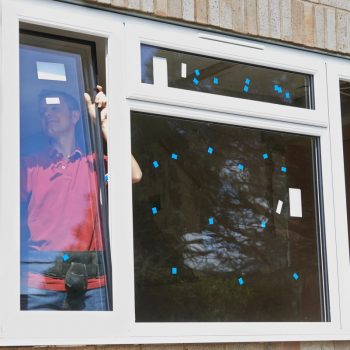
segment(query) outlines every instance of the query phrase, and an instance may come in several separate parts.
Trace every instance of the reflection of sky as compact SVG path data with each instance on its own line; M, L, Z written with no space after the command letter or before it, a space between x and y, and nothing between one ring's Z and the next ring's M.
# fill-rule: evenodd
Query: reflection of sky
M240 268L242 265L247 263L248 257L240 251L240 246L233 242L228 242L225 240L218 237L216 233L209 231L203 231L200 233L187 233L183 235L183 240L185 241L186 245L184 252L184 264L189 268L196 270L200 270L204 271L208 270L218 272L232 272ZM239 233L231 231L230 234L241 244L247 239Z
M224 212L218 211L217 215L223 214L228 220L226 223L217 227L217 232L207 231L183 234L183 239L185 243L185 247L183 255L185 265L189 268L200 271L223 272L230 272L241 271L246 273L258 269L259 259L257 260L255 254L245 254L245 248L249 249L254 246L258 248L265 246L257 235L265 230L261 226L261 222L267 218L257 212L269 213L271 210L268 199L261 196L257 197L253 195L249 195L249 171L240 171L237 166L238 160L227 159L218 174L221 180L221 185L218 192L220 200L223 202L228 201L232 204L233 208L225 208ZM242 206L242 194L245 190L245 200L253 206L247 207ZM248 234L247 228L251 232ZM243 234L247 231L247 235Z
M66 76L65 67L63 63L43 62L38 61L37 63L36 61L37 69L37 73L38 79L47 80L67 81Z
M153 56L156 55L157 49L157 48L151 46L143 45L142 44L141 57L141 68L142 82L145 83L152 84L153 82L150 76L150 70L146 67L151 64L153 65ZM152 71L153 73L153 68Z

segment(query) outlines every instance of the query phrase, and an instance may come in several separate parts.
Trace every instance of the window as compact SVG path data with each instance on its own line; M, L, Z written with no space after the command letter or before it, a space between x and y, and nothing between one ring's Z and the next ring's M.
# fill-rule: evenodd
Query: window
M0 290L0 345L39 345L256 341L332 339L348 339L350 332L350 273L340 95L350 82L350 69L347 61L318 54L214 34L204 34L196 30L55 1L47 2L45 9L40 0L2 0L1 51L0 182L0 245L5 248L0 255L0 277L6 286ZM35 225L54 228L55 245L39 262L46 282L75 283L85 287L93 278L106 295L106 303L90 312L76 312L80 307L64 298L65 311L52 310L54 302L48 301L49 310L29 306L29 299L36 296L28 287L28 266L29 248L38 250L50 242L33 234ZM58 158L55 170L46 182L39 179L44 192L51 186L64 201L73 195L75 204L58 210L56 201L39 209L39 216L48 213L44 223L33 216L33 191L28 188L28 180L20 185L20 175L33 157L57 140L53 136L57 122L48 113L61 113L59 108L67 108L74 125L75 140L73 149ZM86 179L90 218L95 224L91 238L97 248L78 248L73 244L70 223L79 217L82 202L76 191L54 185L51 180L63 179L69 168L87 160L76 186L82 186ZM85 107L84 92L94 96L97 81L104 87L108 98L108 148ZM134 162L140 166L143 176L132 183ZM65 228L62 234L56 236L58 224ZM347 107L343 104L342 111L345 117ZM105 163L108 149L108 170Z
M340 91L341 111L342 130L343 148L344 163L345 177L346 195L347 205L347 212L348 222L350 222L350 202L349 204L350 196L350 176L349 169L350 164L349 143L350 139L349 116L350 108L349 101L350 103L349 96L350 98L349 91L350 86L349 82L345 81L340 81L339 86Z
M93 62L95 55L93 43L68 40L52 36L44 36L39 33L22 31L20 39L20 46L21 174L21 310L79 310L106 311L112 309L111 266L109 250L108 211L100 209L107 206L107 198L105 184L104 156L98 123L88 114L83 92L88 91L91 96L96 85Z
M320 288L325 277L319 274L325 269L321 244L323 233L317 183L318 174L319 140L313 137L176 118L134 112L131 117L132 146L144 171L142 184L134 188L133 199L134 221L135 301L137 322L230 322L326 321L325 296Z
M311 97L311 77L307 75L245 64L238 62L233 62L195 55L184 52L173 51L142 44L141 48L142 72L142 82L150 84L167 84L172 87L215 94L275 103L305 108L313 108Z

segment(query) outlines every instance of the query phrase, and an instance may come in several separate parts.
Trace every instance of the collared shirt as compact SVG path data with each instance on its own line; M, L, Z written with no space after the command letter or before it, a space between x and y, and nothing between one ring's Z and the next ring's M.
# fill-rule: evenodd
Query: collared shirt
M42 152L28 157L23 160L21 168L21 199L27 203L28 213L27 221L30 234L28 245L29 250L44 251L103 251L103 245L101 223L99 212L99 193L94 155L85 155L77 148L67 160L53 148L49 148ZM62 289L56 286L48 287L50 280L46 278L46 289Z
M67 160L54 149L50 148L42 152L24 159L22 167L21 180L21 196L23 201L28 201L28 224L30 233L29 248L35 250L64 251L79 251L102 250L101 229L98 206L98 189L94 159L92 155L85 156L78 148Z

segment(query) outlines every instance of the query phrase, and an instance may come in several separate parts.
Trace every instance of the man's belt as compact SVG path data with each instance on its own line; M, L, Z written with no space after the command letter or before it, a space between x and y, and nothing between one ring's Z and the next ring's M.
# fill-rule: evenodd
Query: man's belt
M96 278L100 276L104 275L103 252L90 251L84 252L65 252L57 256L53 266L43 273L45 276L55 278L64 279L67 273L71 266L77 264L81 264L85 265L87 277L90 278Z
M87 289L88 279L91 278L97 278L104 275L103 252L89 251L87 252L65 252L57 256L53 266L47 270L42 274L48 277L56 278L65 280L65 284L68 291L77 292L82 291Z

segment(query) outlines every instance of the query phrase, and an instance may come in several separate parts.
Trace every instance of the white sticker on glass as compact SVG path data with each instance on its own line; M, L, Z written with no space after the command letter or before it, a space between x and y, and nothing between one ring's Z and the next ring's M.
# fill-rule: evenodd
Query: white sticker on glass
M38 79L43 80L44 80L67 81L66 76L65 68L64 64L60 63L44 62L37 61L39 62L36 62L37 68L37 75Z
M289 196L290 216L293 217L302 217L302 205L301 194L301 190L296 188L289 188Z
M280 214L282 209L283 203L283 201L279 200L277 205L276 212L278 214Z
M168 85L168 77L167 66L167 62L166 58L157 57L153 57L153 71L154 85L163 87L167 87Z
M53 104L60 104L60 100L59 97L47 97L46 100L46 104L50 105Z
M181 63L181 77L183 78L187 78L187 64L185 63Z

